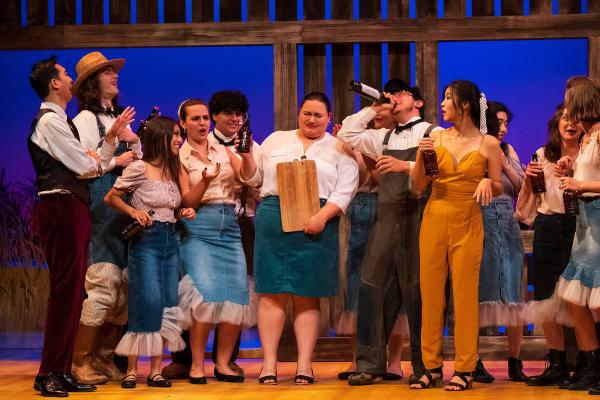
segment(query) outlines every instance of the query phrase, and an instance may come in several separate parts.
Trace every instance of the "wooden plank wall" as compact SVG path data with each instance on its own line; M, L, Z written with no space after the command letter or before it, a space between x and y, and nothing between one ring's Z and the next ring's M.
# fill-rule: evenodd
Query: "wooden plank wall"
M437 124L439 119L438 114L438 103L439 99L438 88L438 43L434 41L416 41L416 59L415 63L416 73L416 84L421 90L424 99L425 107L425 120ZM433 18L437 16L437 0L422 0L418 2L417 13L417 18Z
M333 116L335 123L341 123L345 116L352 114L354 110L354 96L352 92L348 91L348 83L354 79L354 49L352 44L336 44L332 46L332 62L333 68L332 72ZM335 20L348 20L352 18L353 0L332 0L332 18Z
M406 42L392 42L388 44L388 75L389 79L394 78L399 78L410 84L411 71L410 70L410 43ZM409 8L410 4L410 0L388 0L388 18L408 18L410 14Z
M326 92L326 45L322 44L306 44L304 47L304 95L314 91ZM305 2L304 9L304 19L309 20L321 20L325 19L325 0L316 0L309 2Z
M360 81L376 88L381 88L382 84L382 45L379 43L360 43L359 47L360 49ZM359 5L359 18L362 20L374 20L381 18L381 3L378 1L364 0L360 0ZM363 107L369 106L372 102L362 97L360 99L360 106Z

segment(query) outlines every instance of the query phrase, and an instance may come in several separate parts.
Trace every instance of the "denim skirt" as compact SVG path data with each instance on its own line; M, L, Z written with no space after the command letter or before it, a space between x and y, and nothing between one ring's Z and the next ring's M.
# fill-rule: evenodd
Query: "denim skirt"
M565 301L594 309L600 307L600 198L592 201L579 200L579 214L577 218L576 231L569 262L561 276L558 287L558 294Z
M327 222L323 231L316 235L308 235L303 232L283 232L281 220L279 200L279 196L268 196L263 199L256 212L255 221L256 236L255 245L254 273L257 293L281 294L288 293L306 297L325 297L337 295L338 290L339 252L339 217L334 217ZM321 207L325 204L326 200L320 199Z

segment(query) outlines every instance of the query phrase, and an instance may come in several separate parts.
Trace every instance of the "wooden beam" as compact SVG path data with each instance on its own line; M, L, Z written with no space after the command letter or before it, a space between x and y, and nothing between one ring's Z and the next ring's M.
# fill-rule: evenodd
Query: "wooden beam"
M275 16L277 21L293 21L297 20L297 0L275 0Z
M410 0L388 0L388 18L405 18L409 17L410 7Z
M283 41L296 44L336 43L380 43L383 39L389 42L426 41L534 39L569 38L585 38L591 36L600 36L600 13L555 15L551 19L544 16L400 19L370 21L338 20L290 22L244 22L189 24L159 24L71 26L59 26L53 27L41 26L23 27L0 26L0 49L47 49L109 47L133 47L245 45L268 45Z
M352 19L353 11L353 1L345 0L332 0L332 16L334 20Z
M110 24L130 24L131 5L130 0L110 0L109 4L110 14Z
M410 84L411 71L410 70L410 43L388 43L388 75L389 79L394 78L399 78Z
M0 26L19 26L21 22L21 7L22 5L21 0L5 0L0 2Z
M214 22L214 2L209 0L192 0L192 22Z
M186 21L186 0L168 0L164 2L164 23L175 23L180 22L182 23Z
M524 13L524 7L523 0L501 0L501 12L502 16L506 16L523 15Z
M472 2L472 17L481 16L494 16L494 0L477 0ZM552 1L550 0L542 0L545 1ZM536 0L531 0L534 1Z
M158 0L137 0L137 24L156 24L158 21Z
M220 0L220 21L225 22L230 22L241 21L241 0Z
M309 1L304 1L304 19L309 20L321 20L325 19L325 0L311 0Z
M600 83L600 36L594 36L588 38L588 70L589 76L595 79Z
M275 130L290 130L297 128L297 108L298 104L297 97L297 50L295 44L285 43L275 43L273 47L274 77L274 100Z
M380 43L360 43L360 81L379 89L382 87L382 47ZM380 1L362 0L360 2L359 16L361 20L369 19L367 20L379 19L381 16L381 5ZM361 107L368 106L373 102L361 97L360 100Z
M444 13L445 17L462 17L466 16L466 0L445 0L444 5Z
M588 0L588 4L587 5L588 9L588 13L600 13L600 1L593 1L595 0L590 1Z
M424 99L425 107L425 120L434 124L439 124L438 107L439 98L438 89L438 42L416 42L416 85L420 88Z
M349 82L354 79L354 48L353 44L337 44L332 46L332 63L333 67L332 74L333 119L334 123L341 123L344 118L349 115L354 113L354 105L355 95L347 89ZM353 0L332 0L332 17L336 20L346 20L350 22L353 12Z
M55 25L71 25L76 23L76 0L55 0Z
M82 24L103 24L103 0L82 0Z
M48 0L27 0L27 25L39 25L43 26L48 24Z
M248 0L248 21L269 21L269 0Z
M530 0L530 15L551 15L552 13L552 0Z

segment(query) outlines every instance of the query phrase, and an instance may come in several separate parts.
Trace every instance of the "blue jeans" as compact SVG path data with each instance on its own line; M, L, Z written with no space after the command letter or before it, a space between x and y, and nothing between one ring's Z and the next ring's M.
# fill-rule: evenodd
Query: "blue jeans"
M154 221L152 225L141 232L135 237L129 241L128 266L129 282L128 331L143 333L160 331L163 317L163 309L176 306L178 302L178 285L179 281L178 264L179 253L174 224Z

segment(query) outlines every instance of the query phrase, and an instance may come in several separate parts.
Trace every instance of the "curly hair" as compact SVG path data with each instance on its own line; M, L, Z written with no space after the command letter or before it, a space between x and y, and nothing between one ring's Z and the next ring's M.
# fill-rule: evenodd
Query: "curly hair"
M109 66L97 71L82 82L77 92L78 104L78 112L85 110L90 111L95 114L111 114L102 106L99 83L99 75L107 68L112 68ZM118 96L115 96L111 101L113 110L119 115L123 110L118 103Z
M212 116L224 111L246 113L250 107L246 96L240 90L226 90L214 93L211 97L209 103L209 111L213 120Z

